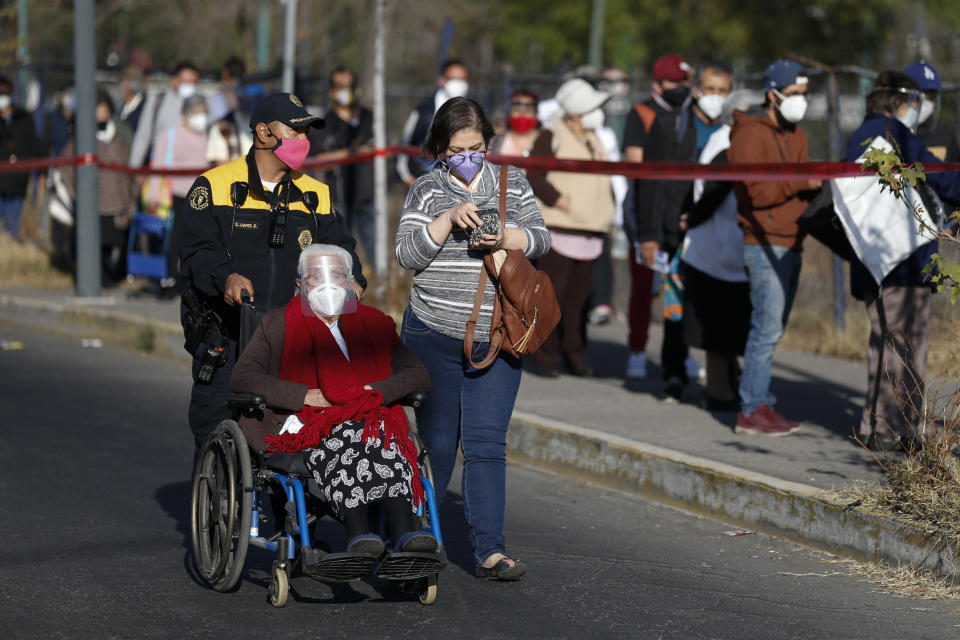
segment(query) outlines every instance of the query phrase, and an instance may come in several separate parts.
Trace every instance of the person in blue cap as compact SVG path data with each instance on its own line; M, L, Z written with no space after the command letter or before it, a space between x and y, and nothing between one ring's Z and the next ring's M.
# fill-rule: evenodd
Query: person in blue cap
M923 99L920 106L918 124L914 131L930 152L944 162L960 162L960 148L955 127L940 118L941 80L937 69L928 63L921 61L908 66L903 72L914 80L923 94Z
M786 180L782 181L747 181L734 184L739 222L744 234L743 258L748 278L752 308L739 391L741 409L735 430L738 434L782 436L797 430L798 424L773 410L776 399L770 391L772 356L783 334L796 292L801 268L801 253L804 234L797 225L799 219L820 186L820 180ZM807 79L802 66L792 60L779 60L768 66L763 75L765 98L762 113L758 118L735 110L728 155L729 163L785 163L809 161L806 134L796 125L802 120L806 110Z

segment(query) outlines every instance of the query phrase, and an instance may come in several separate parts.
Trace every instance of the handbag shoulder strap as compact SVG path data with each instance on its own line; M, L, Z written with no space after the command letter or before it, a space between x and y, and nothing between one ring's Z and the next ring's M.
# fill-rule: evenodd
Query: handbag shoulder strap
M488 273L492 276L495 272L491 255L487 253L483 259L484 266L480 270L478 285L471 316L466 326L466 332L464 342L464 353L470 365L477 369L483 369L490 365L498 355L502 344L503 336L503 330L499 325L502 313L501 302L498 295L494 295L494 307L491 319L491 336L490 347L484 359L479 364L473 361L472 356L475 328L484 295ZM507 165L501 165L500 169L499 196L499 217L501 229L505 231L507 170Z

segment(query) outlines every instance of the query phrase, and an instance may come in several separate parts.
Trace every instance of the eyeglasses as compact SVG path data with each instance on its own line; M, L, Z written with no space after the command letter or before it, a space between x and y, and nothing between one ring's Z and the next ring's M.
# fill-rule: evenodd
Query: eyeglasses
M478 152L459 153L448 156L447 161L450 165L456 167L462 165L468 159L475 164L482 162L485 157L485 152Z

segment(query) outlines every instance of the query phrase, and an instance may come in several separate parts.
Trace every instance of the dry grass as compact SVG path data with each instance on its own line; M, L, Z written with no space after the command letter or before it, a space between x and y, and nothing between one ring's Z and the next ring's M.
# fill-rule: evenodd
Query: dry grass
M5 233L0 232L0 289L22 288L45 289L73 288L73 280L70 275L57 270L51 266L49 254L31 241L17 241Z
M916 569L909 565L901 565L893 566L883 562L862 562L849 559L832 558L824 561L844 567L850 575L858 575L866 581L879 587L883 591L892 595L909 598L931 600L960 601L960 586L951 578ZM954 610L951 615L960 615L960 611Z

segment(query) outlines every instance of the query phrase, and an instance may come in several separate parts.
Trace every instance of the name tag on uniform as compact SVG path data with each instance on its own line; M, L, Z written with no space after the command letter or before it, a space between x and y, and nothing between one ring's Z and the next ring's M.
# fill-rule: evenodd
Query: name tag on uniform
M248 222L240 222L238 221L234 223L234 229L242 229L255 230L259 228L258 223Z

